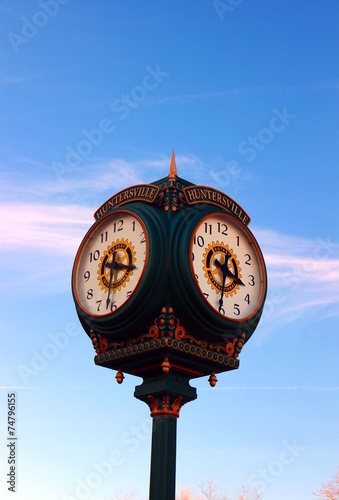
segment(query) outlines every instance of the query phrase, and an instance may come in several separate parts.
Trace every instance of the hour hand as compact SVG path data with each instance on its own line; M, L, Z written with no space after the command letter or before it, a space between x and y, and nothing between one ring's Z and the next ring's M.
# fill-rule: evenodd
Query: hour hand
M132 270L136 268L137 267L133 264L125 264L118 262L116 262L115 265L115 269L120 270Z
M245 285L240 278L237 277L232 274L230 270L227 270L226 272L226 276L230 278L238 285L245 286Z
M242 282L241 279L236 276L234 276L228 268L225 275L232 280L238 285L246 286L244 285L246 284Z
M223 271L222 266L222 264L216 259L215 258L214 263L216 266L217 267L222 271Z

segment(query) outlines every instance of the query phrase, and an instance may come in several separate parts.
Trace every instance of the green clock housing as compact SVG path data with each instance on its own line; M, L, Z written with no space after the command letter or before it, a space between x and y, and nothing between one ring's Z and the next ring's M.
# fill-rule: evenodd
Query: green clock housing
M267 291L267 276L263 256L255 237L248 228L250 217L237 202L224 193L213 188L195 185L177 176L173 156L168 176L152 183L129 187L112 196L95 211L95 221L81 243L75 259L72 275L72 292L78 316L96 351L95 363L129 373L143 375L169 369L194 377L235 369L239 366L238 354L255 330L262 314Z

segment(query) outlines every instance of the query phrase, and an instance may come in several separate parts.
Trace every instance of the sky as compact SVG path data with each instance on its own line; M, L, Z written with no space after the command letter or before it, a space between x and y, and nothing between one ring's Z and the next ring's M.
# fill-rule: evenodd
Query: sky
M243 484L260 486L266 500L308 500L339 464L338 401L339 294L338 119L338 2L334 0L257 0L117 1L43 0L2 0L0 4L0 105L0 208L1 330L0 373L0 498L14 498L7 482L12 451L16 459L15 496L16 500L113 500L119 490L144 500L148 493L151 435L151 420L148 407L132 396L141 379L127 375L122 386L115 383L115 372L93 365L94 350L76 315L70 287L73 259L98 207L115 192L137 183L150 183L167 175L173 148L179 176L193 183L215 187L236 200L251 217L250 227L263 252L268 272L268 292L264 312L256 331L241 353L239 370L218 375L217 387L211 388L206 377L192 381L199 397L181 410L177 439L177 490L212 478L234 498ZM8 395L15 399L15 446L8 448Z

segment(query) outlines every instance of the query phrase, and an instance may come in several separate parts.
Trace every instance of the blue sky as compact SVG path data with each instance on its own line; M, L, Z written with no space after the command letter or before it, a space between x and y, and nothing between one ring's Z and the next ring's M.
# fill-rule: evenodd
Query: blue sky
M1 90L0 178L1 242L1 394L1 471L7 473L7 393L17 393L17 500L67 500L77 498L112 500L117 490L137 490L136 498L145 498L148 490L150 449L150 420L148 408L132 396L139 379L128 376L120 387L116 384L113 372L94 366L92 344L80 327L71 297L70 278L74 257L83 236L94 220L93 213L111 195L130 184L148 183L167 175L173 147L179 176L192 182L213 186L237 200L251 216L251 228L262 249L267 265L269 288L263 319L240 355L240 370L220 375L213 390L205 378L191 383L198 388L198 399L183 408L178 423L177 486L196 485L211 476L233 496L244 483L261 485L266 500L308 500L324 478L333 474L339 462L338 405L339 236L338 211L338 3L333 0L267 1L232 0L117 2L66 0L1 0L0 86ZM0 479L0 498L11 498L3 474Z

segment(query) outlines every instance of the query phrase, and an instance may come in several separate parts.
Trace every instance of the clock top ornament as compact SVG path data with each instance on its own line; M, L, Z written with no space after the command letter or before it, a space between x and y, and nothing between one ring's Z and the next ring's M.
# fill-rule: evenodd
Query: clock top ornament
M95 222L85 236L76 255L72 275L72 292L78 316L96 351L95 363L118 370L117 381L122 382L124 372L146 377L152 374L173 372L193 378L209 374L211 386L216 384L216 373L238 368L239 364L238 356L244 344L252 335L261 317L267 290L267 280L265 264L259 245L249 229L250 217L242 207L225 193L210 187L196 185L178 177L173 150L168 176L150 184L142 184L126 188L112 196L94 212Z

